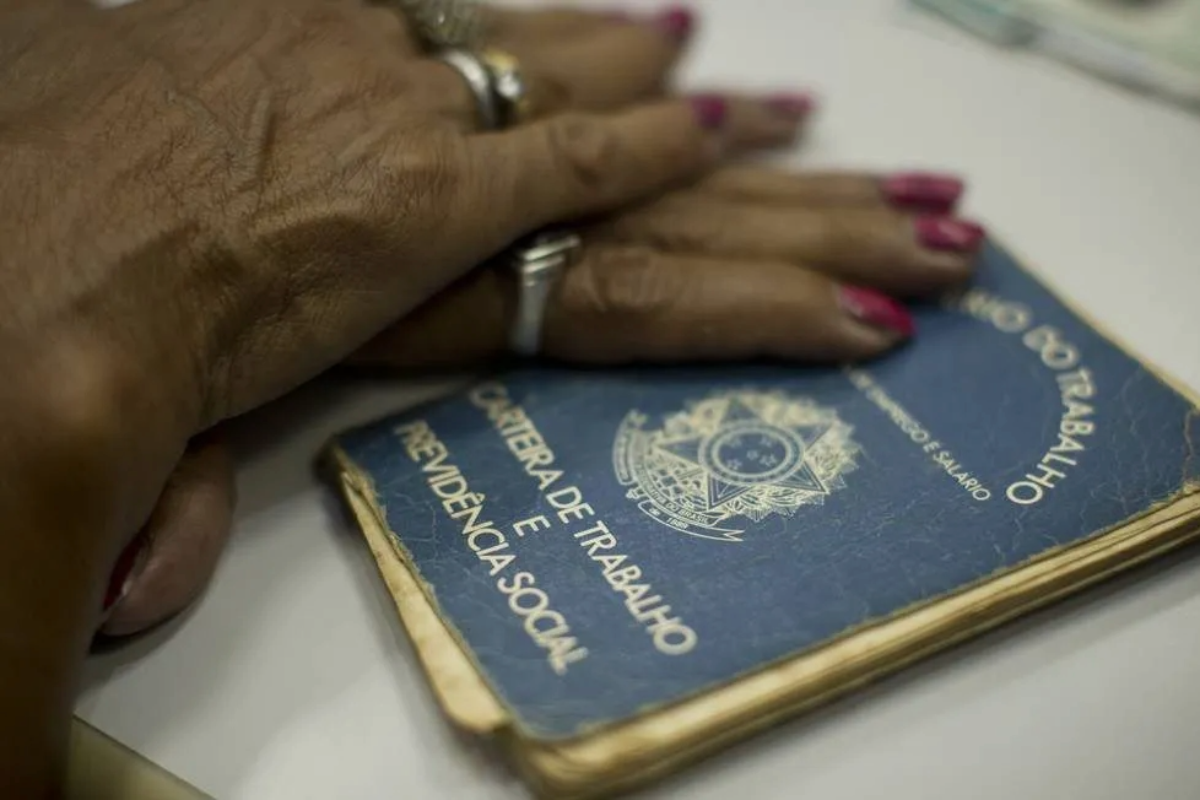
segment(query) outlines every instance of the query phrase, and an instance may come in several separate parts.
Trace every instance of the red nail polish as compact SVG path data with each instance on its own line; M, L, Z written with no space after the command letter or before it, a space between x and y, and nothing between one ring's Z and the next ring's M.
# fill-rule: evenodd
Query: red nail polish
M986 234L984 228L975 223L943 216L930 215L920 217L915 221L916 235L921 244L933 250L960 252L972 252L978 249Z
M765 105L775 114L790 119L799 119L805 117L813 110L815 103L811 95L799 93L783 94L768 97L765 101Z
M142 543L141 537L137 537L134 541L127 545L118 557L110 577L103 603L103 611L107 613L125 594L140 552Z
M953 177L922 173L906 173L894 176L885 180L882 185L883 192L888 201L897 206L932 213L949 213L962 197L965 187L963 181Z
M701 126L708 130L718 130L724 125L728 112L728 102L723 98L716 95L700 95L692 98L691 102L695 114Z
M673 38L681 40L688 38L691 34L695 26L695 14L689 9L682 6L671 6L657 16L657 23L667 34Z
M842 306L849 314L863 322L886 329L907 339L913 336L916 328L914 319L904 306L891 298L873 290L850 286L842 286L839 292Z

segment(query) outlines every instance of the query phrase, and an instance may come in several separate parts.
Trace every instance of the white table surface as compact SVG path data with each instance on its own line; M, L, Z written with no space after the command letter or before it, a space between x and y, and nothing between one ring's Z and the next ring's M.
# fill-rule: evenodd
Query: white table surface
M1028 55L999 52L887 0L709 0L699 3L706 29L687 70L688 83L814 88L826 101L816 132L794 164L870 168L929 167L959 171L970 179L969 211L1136 348L1200 389L1200 119ZM360 538L310 469L313 452L333 432L429 396L440 388L434 384L363 388L316 387L257 420L242 459L237 537L209 593L191 614L131 647L93 659L79 715L221 800L339 800L524 798L521 788L467 749L443 725ZM907 800L1000 799L1191 800L1200 794L1200 560L1187 555L909 672L907 676L750 743L649 793L652 798L827 798Z

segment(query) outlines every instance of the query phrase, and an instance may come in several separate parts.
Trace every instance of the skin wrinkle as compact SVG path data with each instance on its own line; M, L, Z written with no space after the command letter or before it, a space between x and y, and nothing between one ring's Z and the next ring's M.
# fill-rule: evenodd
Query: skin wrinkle
M529 33L541 13L504 12L522 39L497 43L545 73L529 77L565 87L579 107L540 109L543 116L511 132L476 135L471 98L452 71L387 40L357 4L324 0L153 0L97 16L66 4L13 0L37 11L25 21L67 34L36 37L17 74L0 69L0 107L45 134L34 145L0 149L0 174L20 180L0 185L0 221L20 230L0 255L0 298L23 316L0 314L0 362L14 378L0 389L0 455L10 467L0 475L8 532L0 538L0 560L23 584L0 579L0 628L37 658L0 653L0 776L17 775L16 796L36 796L54 788L79 664L117 555L148 522L163 583L144 585L141 611L155 617L196 595L206 578L186 571L198 552L229 533L226 520L189 523L154 511L172 505L163 485L178 471L174 492L190 479L180 458L199 432L270 401L354 355L360 343L386 332L403 339L401 351L376 350L377 362L402 366L405 355L430 360L434 336L452 368L464 352L501 354L512 311L511 273L480 269L516 238L553 223L623 214L634 202L683 186L759 145L790 146L804 120L780 121L759 98L731 96L720 136L706 127L687 98L642 98L645 86L667 85L668 63L684 44L636 24L615 42L623 24L581 11L578 49L564 37ZM744 349L780 351L845 347L863 327L827 304L825 275L780 282L791 266L737 252L647 252L638 284L609 286L598 310L559 292L549 350L618 361L714 357ZM648 67L605 71L598 57L611 43ZM589 235L587 257L620 273L613 244ZM44 458L47 440L64 451L57 469L31 475L29 457ZM31 39L0 26L0 54L22 50ZM27 130L0 116L0 129L18 141ZM71 394L48 404L46 386L59 384ZM31 675L25 664L39 658L49 667ZM404 328L407 311L421 307L415 326ZM749 326L771 324L747 339ZM587 46L599 33L606 47Z

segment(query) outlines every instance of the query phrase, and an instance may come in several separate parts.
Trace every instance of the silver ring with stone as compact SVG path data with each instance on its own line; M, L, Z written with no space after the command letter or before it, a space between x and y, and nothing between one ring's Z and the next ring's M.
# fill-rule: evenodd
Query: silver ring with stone
M524 357L536 356L541 348L545 315L549 298L560 277L579 255L583 244L579 235L568 232L551 232L537 235L527 242L514 248L510 259L518 281L517 310L510 338L510 347L515 354Z
M525 78L520 62L516 57L506 51L496 48L486 48L480 54L480 59L488 68L491 74L491 84L497 108L501 127L506 128L528 121L532 116L532 106L528 83Z

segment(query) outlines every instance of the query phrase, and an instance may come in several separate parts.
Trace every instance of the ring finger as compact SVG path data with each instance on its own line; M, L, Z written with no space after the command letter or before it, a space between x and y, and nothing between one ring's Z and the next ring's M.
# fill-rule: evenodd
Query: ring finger
M986 233L974 222L947 214L915 213L879 202L814 205L771 203L729 199L700 192L674 194L609 220L591 234L623 243L647 243L665 251L717 257L785 262L810 268L841 281L869 285L899 296L922 296L966 279Z
M842 285L822 274L781 262L672 254L648 248L597 242L585 244L579 259L565 271L547 301L542 351L551 358L589 364L725 360L765 357L827 362L862 359L878 355L910 337L914 321L899 303L871 289ZM369 343L352 360L355 365L413 369L456 367L504 356L516 308L516 287L513 275L499 268L477 271Z
M564 111L602 112L616 110L656 98L668 92L671 72L681 52L691 23L669 22L685 12L671 12L654 22L609 22L591 25L585 32L568 37L521 38L510 32L522 28L516 21L505 26L508 38L493 42L502 54L510 56L516 64L525 98L523 122L544 118ZM466 78L453 67L431 58L413 87L425 93L463 130L474 131L481 127L477 96ZM761 100L774 111L773 121L786 120L793 129L811 111L812 101L805 93L782 93Z

